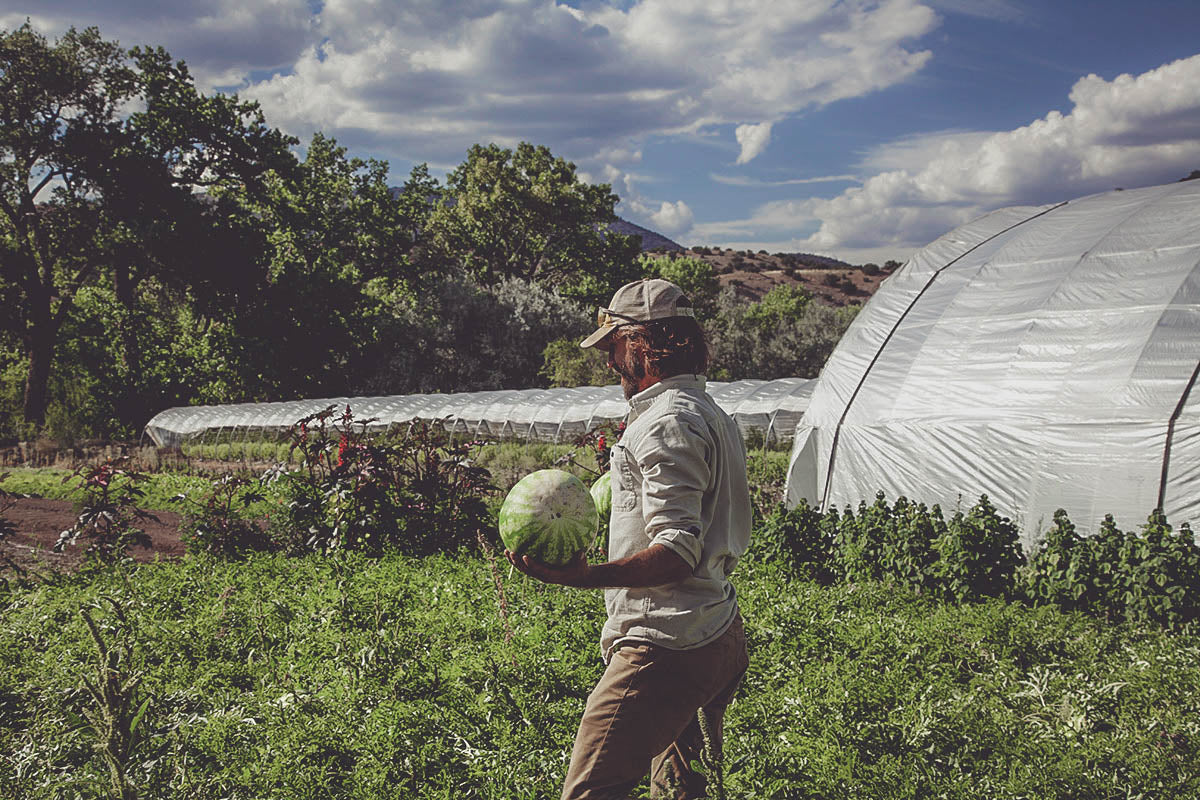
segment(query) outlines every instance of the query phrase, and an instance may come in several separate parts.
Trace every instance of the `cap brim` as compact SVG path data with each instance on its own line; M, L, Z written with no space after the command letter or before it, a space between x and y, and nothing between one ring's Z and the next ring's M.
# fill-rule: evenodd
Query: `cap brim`
M580 343L580 348L590 348L595 346L613 332L619 326L613 325L606 325L600 327Z

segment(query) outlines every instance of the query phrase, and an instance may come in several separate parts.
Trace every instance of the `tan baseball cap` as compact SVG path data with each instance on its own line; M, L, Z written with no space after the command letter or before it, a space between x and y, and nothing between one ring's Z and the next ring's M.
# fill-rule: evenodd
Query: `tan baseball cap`
M617 328L625 325L675 317L695 317L690 302L678 286L666 280L648 278L629 283L617 290L607 308L601 306L597 315L597 330L580 343L580 347L585 348L596 346Z

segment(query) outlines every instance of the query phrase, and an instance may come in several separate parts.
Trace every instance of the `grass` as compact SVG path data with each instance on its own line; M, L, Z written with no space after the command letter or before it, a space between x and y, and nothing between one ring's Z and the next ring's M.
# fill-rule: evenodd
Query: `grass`
M452 558L256 557L238 563L198 559L87 573L13 591L0 599L0 783L0 795L35 798L93 796L108 789L108 771L94 731L80 722L92 702L83 680L96 672L97 650L78 609L89 608L103 636L127 646L126 674L143 673L131 709L149 701L127 772L143 797L540 798L557 796L578 717L600 670L597 639L604 612L599 593L548 587L516 575L504 578L513 639L506 643L488 565L475 555ZM1099 622L1081 615L994 602L960 607L938 603L886 583L825 587L783 580L772 566L744 561L735 579L747 626L752 667L727 720L725 789L732 798L1062 798L1189 797L1200 791L1200 639ZM114 598L126 617L123 621L102 598Z

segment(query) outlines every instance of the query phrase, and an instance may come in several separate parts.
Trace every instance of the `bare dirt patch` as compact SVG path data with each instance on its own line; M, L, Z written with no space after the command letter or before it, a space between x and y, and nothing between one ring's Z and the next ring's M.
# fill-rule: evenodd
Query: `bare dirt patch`
M76 517L75 507L72 501L34 498L21 498L4 515L14 526L15 532L0 543L0 553L25 568L38 572L74 570L82 562L86 545L82 540L76 545L65 548L63 553L55 553L52 549L61 532L72 525ZM130 553L134 559L141 562L148 562L160 559L175 559L183 556L184 548L179 533L181 515L174 512L157 511L151 512L156 519L143 520L142 527L151 539L151 547L132 546Z

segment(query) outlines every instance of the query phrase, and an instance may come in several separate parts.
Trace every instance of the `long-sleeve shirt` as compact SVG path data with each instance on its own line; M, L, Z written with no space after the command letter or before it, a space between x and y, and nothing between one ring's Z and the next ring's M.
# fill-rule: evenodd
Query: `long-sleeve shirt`
M705 391L705 377L687 374L666 378L632 397L624 437L611 449L612 501L609 540L609 560L618 560L660 543L692 566L692 575L675 583L647 588L608 589L604 592L608 619L601 633L601 649L606 662L615 646L627 639L643 640L672 649L694 649L715 640L729 627L737 612L736 594L729 577L750 542L751 514L744 443L736 424Z

